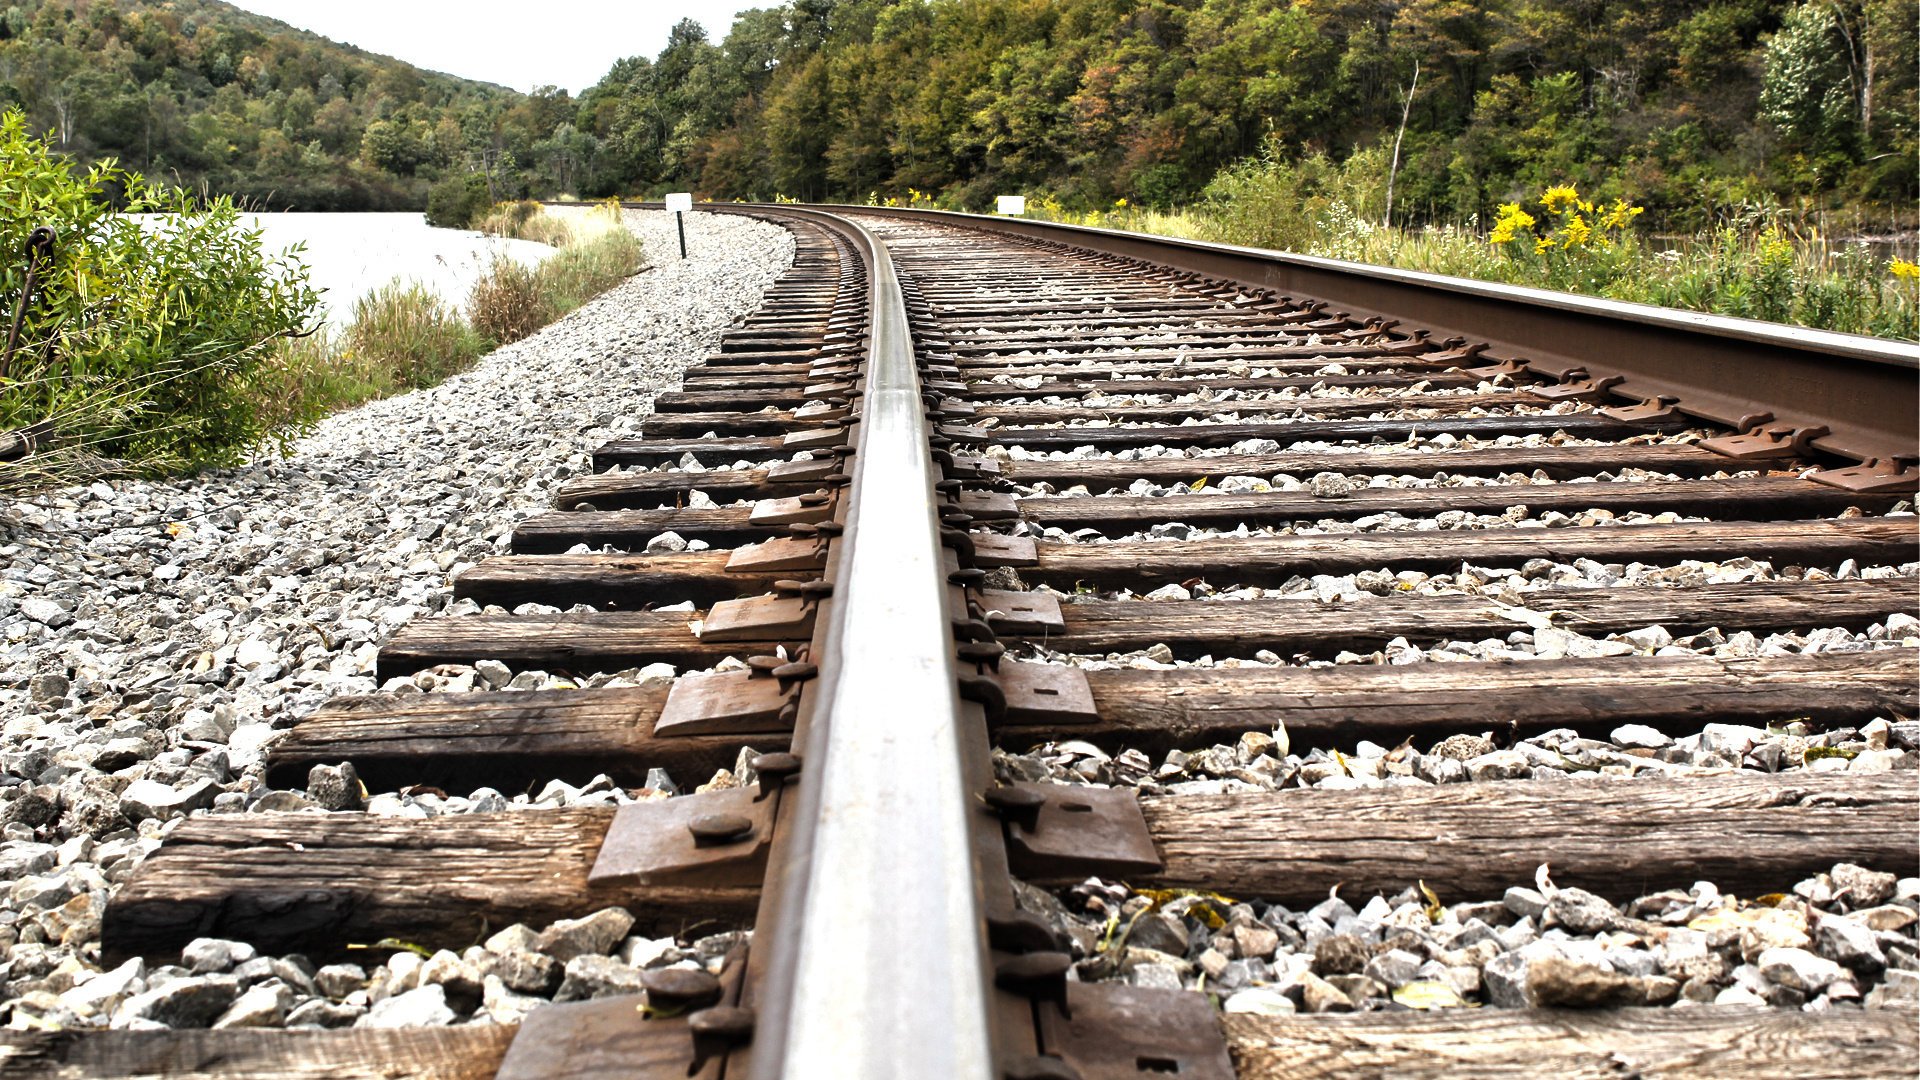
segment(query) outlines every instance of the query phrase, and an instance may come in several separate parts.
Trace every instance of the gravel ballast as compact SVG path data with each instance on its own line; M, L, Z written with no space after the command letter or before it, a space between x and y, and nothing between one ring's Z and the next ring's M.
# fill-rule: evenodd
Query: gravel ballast
M688 261L680 261L672 217L631 211L627 222L645 239L652 268L439 386L332 416L285 455L180 480L98 482L0 506L0 800L0 946L6 947L0 1015L10 1027L95 1026L445 1023L517 1016L512 979L493 992L494 943L472 956L425 957L418 969L370 958L362 979L337 971L326 989L303 958L184 956L180 965L97 970L100 916L112 891L185 815L314 805L359 807L358 782L326 776L299 800L264 785L262 752L279 734L330 696L371 692L378 646L404 623L449 609L452 577L485 556L506 552L515 523L547 508L556 485L591 470L590 452L604 440L635 435L657 389L672 388L790 264L794 242L783 228L730 215L688 214ZM618 935L573 985L620 982ZM546 996L561 990L577 965L565 962ZM635 944L649 962L671 954Z

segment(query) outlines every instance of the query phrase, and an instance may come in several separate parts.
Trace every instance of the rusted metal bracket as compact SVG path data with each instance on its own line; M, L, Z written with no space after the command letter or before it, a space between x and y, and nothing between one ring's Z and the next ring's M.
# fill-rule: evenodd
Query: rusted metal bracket
M752 525L770 526L800 523L815 523L832 518L836 509L832 493L824 489L797 496L759 500L748 515Z
M989 723L998 726L1025 724L1048 725L1071 725L1097 722L1098 717L1091 689L1084 671L1070 665L1016 662L1000 659L1005 650L996 643L971 642L961 647L961 661L972 664L974 673L962 673L961 696L985 705Z
M1098 788L1074 785L1018 783L989 789L982 798L1005 822L1009 867L1016 876L1031 880L1064 880L1088 877L1121 878L1158 872L1162 867L1135 793L1131 789Z
M1367 320L1363 325L1339 332L1335 336L1344 341L1360 341L1383 334L1399 324L1399 320L1375 317Z
M644 995L626 995L581 1002L539 1006L523 1019L494 1076L498 1080L712 1080L721 1078L728 1052L751 1039L753 1013L739 1004L748 952L737 946L727 957L720 975L686 969L659 969L643 973Z
M727 571L757 573L824 569L827 545L825 535L776 538L734 549L725 566ZM789 528L821 528L817 526L797 525Z
M620 806L607 830L588 879L590 885L626 883L654 886L699 887L752 887L762 882L781 793L787 781L800 772L800 760L790 753L760 754L752 763L760 777L755 787L722 789Z
M1720 455L1739 460L1768 460L1797 458L1809 453L1811 440L1829 433L1825 426L1795 428L1784 426L1767 427L1762 425L1737 435L1725 436L1703 440L1698 444L1701 448Z
M1462 362L1476 358L1490 347L1488 343L1482 342L1470 344L1458 339L1449 339L1441 351L1423 354L1420 359L1434 363L1458 365ZM1513 361L1504 361L1509 364Z
M700 628L699 637L704 641L795 641L810 638L818 606L807 597L774 595L751 597L717 602L709 610Z
M1137 1080L1141 1077L1169 1075L1188 1080L1233 1080L1235 1074L1219 1019L1206 995L1184 991L1137 987L1111 982L1093 983L1064 982L1062 1003L1035 1002L1040 1047L1045 1057L1057 1059L1071 1071L1050 1074L1087 1080Z
M843 427L818 428L790 433L782 437L782 447L787 450L822 449L845 445L849 444L850 436L848 430Z
M1668 395L1660 395L1646 399L1639 405L1608 407L1597 410L1602 414L1619 420L1631 422L1649 422L1673 418L1677 413L1676 407L1679 398Z
M792 418L795 422L825 424L841 424L851 416L853 411L849 405L829 404L806 406L793 410Z
M775 462L768 467L766 477L767 483L793 483L824 484L833 483L827 477L844 471L844 454L839 455L817 456L810 460Z
M988 532L971 532L974 565L985 568L1006 567L1030 567L1038 564L1036 543L1031 537L1011 536Z
M691 735L747 735L791 731L797 714L802 680L778 677L779 670L790 662L777 657L753 657L747 672L690 673L676 679L652 731L656 737Z
M1049 594L984 589L975 591L969 602L978 606L980 614L996 634L1024 638L1039 638L1051 633L1065 633L1065 623L1057 598Z
M1916 470L1913 463L1896 459L1874 458L1860 465L1824 470L1807 475L1806 479L1826 485L1860 493L1896 493L1913 492L1920 487L1920 470Z
M955 505L958 509L978 521L987 522L1020 520L1023 515L1019 511L1016 500L1010 495L977 491L962 491L957 493Z
M1601 401L1607 399L1610 388L1625 381L1621 376L1588 377L1581 373L1581 377L1568 379L1558 384L1527 387L1528 391L1538 396L1551 400L1572 400Z
M1494 364L1475 368L1463 369L1464 373L1479 380L1488 381L1502 377L1517 381L1523 378L1530 377L1534 374L1524 361L1508 358Z

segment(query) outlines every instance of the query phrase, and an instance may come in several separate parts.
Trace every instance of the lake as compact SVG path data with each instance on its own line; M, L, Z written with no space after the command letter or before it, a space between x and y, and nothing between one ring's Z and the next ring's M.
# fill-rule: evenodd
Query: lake
M463 308L471 286L497 254L531 266L554 253L550 246L528 241L500 239L476 232L429 227L420 213L313 213L286 212L242 215L263 230L262 245L273 254L299 242L307 245L300 258L310 269L312 284L321 291L327 321L337 326L350 322L354 301L396 277L419 282L457 308Z

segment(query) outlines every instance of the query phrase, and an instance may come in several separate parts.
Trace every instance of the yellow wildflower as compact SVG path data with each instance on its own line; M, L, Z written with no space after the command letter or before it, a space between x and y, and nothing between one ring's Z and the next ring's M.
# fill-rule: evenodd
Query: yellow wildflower
M1554 241L1550 238L1541 238L1536 239L1534 248L1535 254L1543 254L1549 251L1554 247Z
M1583 245L1591 238L1592 229L1583 216L1575 214L1566 223L1563 229L1564 240L1563 247L1569 249Z
M1889 271L1896 278L1902 280L1920 280L1920 264L1896 258L1889 263Z
M1623 199L1617 199L1601 221L1601 226L1606 229L1623 230L1631 224L1631 219L1643 213L1645 208L1630 205Z
M1490 242L1496 244L1506 243L1514 239L1519 230L1532 228L1536 220L1516 203L1508 203L1499 205L1497 218L1490 236Z
M1546 189L1541 201L1548 211L1557 214L1578 202L1578 193L1572 185L1560 185Z
M1128 200L1123 197L1118 199L1117 199L1114 205L1116 209L1124 209L1129 205Z

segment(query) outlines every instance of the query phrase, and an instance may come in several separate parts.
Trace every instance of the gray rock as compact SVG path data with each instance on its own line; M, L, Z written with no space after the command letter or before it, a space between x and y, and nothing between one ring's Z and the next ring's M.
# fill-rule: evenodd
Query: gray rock
M1435 756L1454 759L1463 763L1495 752L1497 748L1489 739L1480 736L1457 734L1448 737L1435 744L1426 756Z
M1295 983L1299 990L1303 1007L1310 1013L1347 1012L1354 1010L1354 1002L1341 990L1329 982L1308 971L1301 975Z
M369 1010L363 1005L330 1002L322 999L313 999L292 1009L285 1018L285 1026L289 1028L313 1028L332 1029L350 1027Z
M20 601L18 612L34 622L53 628L61 627L71 621L71 615L55 601L42 597L29 597Z
M1901 969L1891 969L1886 972L1884 981L1867 993L1863 1003L1870 1008L1900 1009L1911 1015L1920 1005L1920 973Z
M1224 1013L1242 1013L1258 1015L1291 1015L1297 1011L1294 1002L1279 990L1269 987L1253 987L1235 992L1221 1006Z
M124 1026L130 1020L146 1020L174 1029L205 1028L224 1013L239 996L240 988L237 979L223 975L182 976L126 999L115 1013L115 1026Z
M1180 990L1185 988L1179 968L1170 964L1162 963L1145 963L1133 967L1128 973L1128 980L1133 986L1170 990Z
M494 972L508 989L521 993L543 995L551 994L560 983L564 973L563 965L552 957L539 953L516 950L500 954Z
M1259 924L1235 926L1232 931L1236 949L1241 957L1252 959L1265 959L1273 956L1280 944L1280 935L1272 928Z
M179 790L150 779L139 779L132 782L121 794L120 809L129 819L137 821L148 818L166 819L211 806L215 797L220 793L220 786L210 779L201 779Z
M1819 955L1856 971L1869 973L1878 971L1886 966L1886 956L1877 942L1874 930L1863 921L1838 915L1825 914L1819 916L1814 929L1814 943Z
M29 696L33 704L44 707L57 705L65 700L71 688L70 680L64 675L58 674L41 674L29 679Z
M624 908L612 907L603 909L583 918L557 921L539 935L534 948L564 964L581 955L608 955L625 937L636 920Z
M1388 988L1376 980L1364 974L1345 974L1326 977L1327 983L1345 995L1356 1008L1365 1008L1367 1000L1385 998L1388 993Z
M281 1025L297 998L293 989L278 981L269 981L253 986L240 995L212 1026L218 1029L275 1027Z
M1612 927L1620 918L1618 910L1605 899L1579 888L1564 888L1557 891L1547 904L1547 911L1558 924L1575 934L1590 935Z
M1336 975L1357 973L1362 972L1372 952L1359 937L1348 933L1338 933L1321 940L1315 949L1312 964L1313 973L1325 977Z
M545 997L518 994L508 989L499 977L490 974L484 977L481 1010L486 1018L496 1023L517 1023L534 1009L549 1004Z
M224 939L208 938L193 939L181 952L182 965L197 975L229 971L237 965L255 957L256 949L248 943Z
M471 1012L481 1003L483 992L483 973L474 965L449 950L439 950L420 969L418 980L420 985L440 985L445 989L449 1005L458 1012Z
M1801 948L1775 947L1760 952L1757 965L1762 975L1769 981L1809 995L1815 994L1846 974L1838 963Z
M1365 965L1364 974L1391 988L1396 988L1418 978L1423 961L1421 957L1401 949L1391 949L1374 957Z
M368 974L359 965L341 963L323 966L314 974L314 981L320 992L337 1001L357 990L365 989Z
M0 881L11 881L30 874L37 874L53 868L58 860L58 848L54 845L25 840L10 840L0 843Z
M1183 920L1158 911L1150 911L1139 916L1133 923L1127 939L1128 945L1146 948L1177 956L1184 955L1187 951L1189 937Z
M60 996L61 1003L79 1015L109 1014L126 998L144 989L145 961L136 957L109 971L103 972L62 992Z
M1546 899L1537 891L1522 887L1509 887L1503 896L1503 906L1517 918L1527 918L1538 919L1547 911L1548 905Z
M1673 744L1674 740L1656 729L1645 725L1631 724L1615 728L1610 734L1611 741L1618 745L1629 748L1660 749Z
M673 938L669 937L653 939L635 936L627 938L616 952L620 960L631 967L648 968L669 964L678 960L681 955Z
M1505 1008L1524 1008L1532 1004L1528 989L1529 960L1520 950L1500 954L1485 965L1482 972L1483 982L1488 998L1494 1005Z
M553 999L558 1002L582 1000L606 996L638 994L644 989L640 971L632 968L609 956L593 954L584 954L567 961L564 980Z
M358 810L364 806L363 789L351 762L343 762L338 765L319 764L311 767L307 782L307 793L312 802L325 809L333 811Z
M151 752L146 742L137 738L120 738L109 741L96 753L91 762L92 767L104 772L113 772L126 768L148 758Z
M1528 776L1531 767L1523 755L1513 750L1498 750L1468 760L1465 765L1469 779L1478 782L1520 779Z
M439 985L429 985L415 988L377 1002L355 1023L356 1027L385 1029L442 1026L451 1025L458 1017L448 1002L445 988Z
M1874 907L1885 903L1893 897L1898 880L1895 874L1872 871L1854 864L1843 863L1835 865L1830 874L1835 890L1844 890L1849 907L1857 909Z

